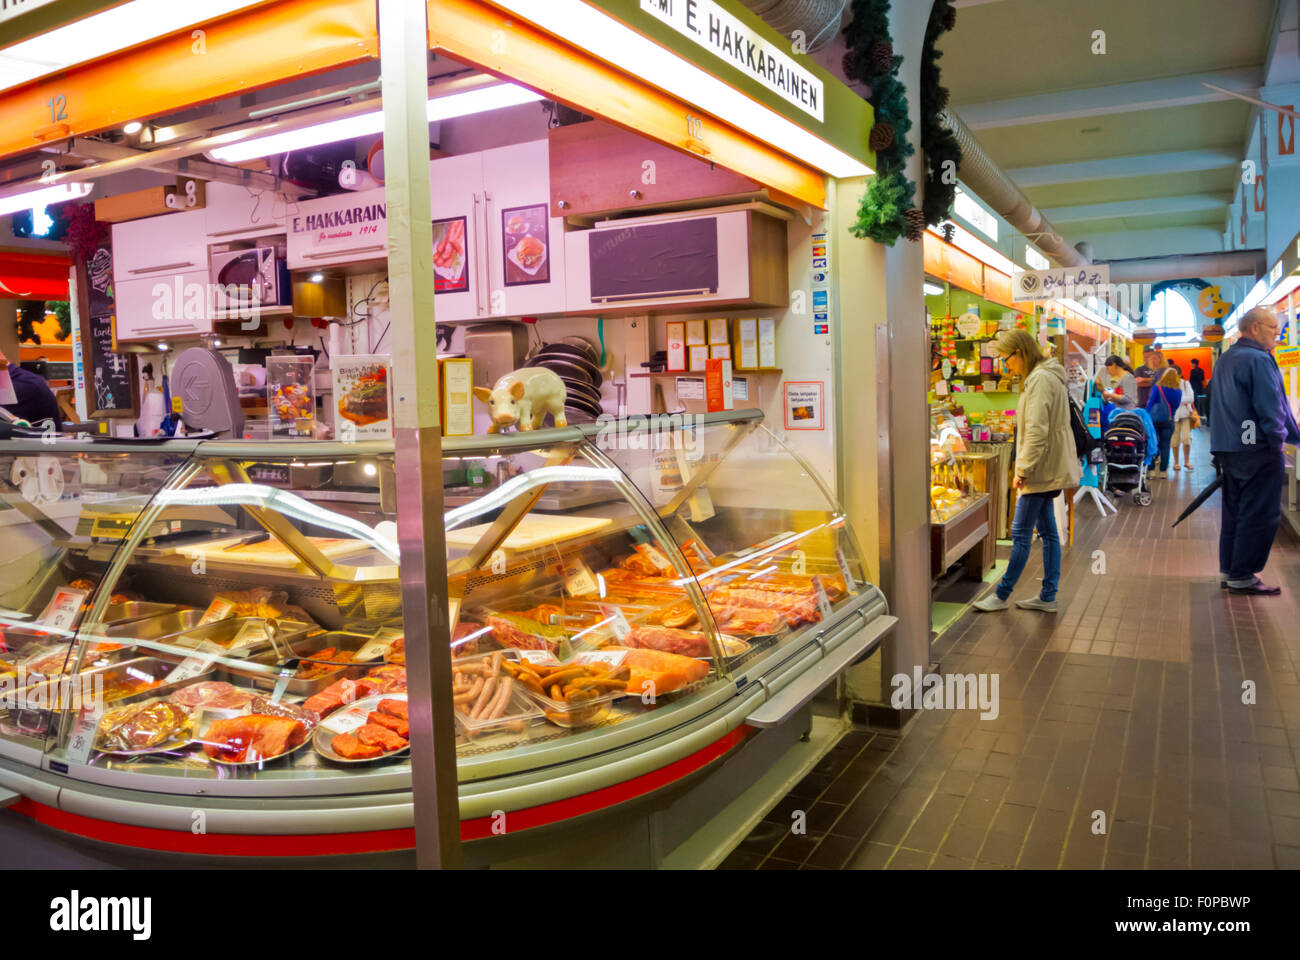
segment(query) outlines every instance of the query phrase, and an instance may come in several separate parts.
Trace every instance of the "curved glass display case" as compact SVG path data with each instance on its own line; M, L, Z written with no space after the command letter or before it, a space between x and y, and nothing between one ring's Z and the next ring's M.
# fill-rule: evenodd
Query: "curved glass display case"
M0 774L40 768L25 796L54 785L79 798L81 815L171 830L185 829L195 794L203 796L226 833L400 831L410 826L410 772L393 444L178 442L147 446L91 442L6 444L0 459ZM763 722L750 716L763 703L779 723L779 696L850 635L885 617L881 594L863 580L859 549L828 489L762 425L756 410L731 414L619 420L589 426L445 441L443 475L456 742L464 837L489 836L472 824L496 811L521 811L633 781Z

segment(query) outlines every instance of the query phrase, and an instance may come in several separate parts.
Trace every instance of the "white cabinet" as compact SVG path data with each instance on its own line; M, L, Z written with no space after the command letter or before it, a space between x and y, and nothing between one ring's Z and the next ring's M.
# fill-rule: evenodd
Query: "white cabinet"
M386 204L383 187L372 190L355 192L300 203L286 218L287 262L290 269L311 269L325 266L387 260Z
M273 191L211 181L206 186L206 230L209 242L214 244L244 238L285 232L286 212L296 203L284 195Z
M563 219L549 217L549 143L541 140L431 161L431 208L435 237L435 319L446 322L562 312L565 308L565 252ZM458 243L462 229L464 237L463 265L446 242Z
M189 337L212 332L211 309L207 267L201 270L118 281L115 287L116 319L116 334L119 341Z
M167 276L198 269L207 270L206 209L182 212L113 224L112 233L114 278L117 283L146 277Z

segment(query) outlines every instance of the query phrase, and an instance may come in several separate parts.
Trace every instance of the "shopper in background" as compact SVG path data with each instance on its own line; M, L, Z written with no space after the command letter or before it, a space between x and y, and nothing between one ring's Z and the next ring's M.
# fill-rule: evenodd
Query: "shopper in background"
M1123 409L1131 409L1136 405L1138 392L1134 371L1124 359L1117 355L1110 355L1105 362L1105 368L1114 386L1114 390L1103 390L1103 397L1105 401Z
M1254 595L1278 595L1282 589L1264 584L1257 575L1264 569L1281 519L1281 492L1285 474L1283 443L1300 444L1300 431L1291 412L1273 353L1278 337L1278 318L1270 309L1256 307L1239 320L1240 339L1222 355L1215 367L1211 391L1211 449L1222 472L1222 515L1219 548L1220 584L1235 593Z
M1143 363L1135 372L1137 383L1137 405L1146 407L1153 386L1157 378L1162 374L1165 363L1162 352L1154 346L1144 347Z
M1198 358L1192 358L1191 363L1191 369L1188 378L1195 395L1197 413L1205 415L1205 402L1206 384L1205 371L1200 367Z
M1181 379L1183 375L1181 367L1170 357L1167 362L1167 367L1174 369L1178 372L1180 379Z
M1175 414L1173 434L1171 440L1171 451L1175 471L1182 468L1191 469L1190 456L1191 430L1199 425L1199 416L1195 409L1195 393L1189 380L1180 380L1182 401ZM1179 464L1179 450L1181 446L1183 464Z
M1061 548L1054 512L1054 500L1063 489L1077 487L1082 472L1070 425L1070 410L1065 368L1056 360L1044 358L1036 340L1026 331L1010 330L999 333L995 345L1012 374L1025 378L1018 407L1014 488L1019 492L1011 534L1013 544L1008 567L994 594L973 604L976 609L987 612L1006 609L1011 594L1028 559L1035 528L1043 543L1044 570L1041 593L1037 598L1016 601L1021 608L1056 612L1056 595L1060 576Z
M44 430L46 420L57 430L62 426L63 420L53 393L44 378L11 362L0 352L0 369L8 371L16 397L16 402L3 405L5 409L14 416L25 420L35 428Z
M1182 403L1181 379L1176 369L1166 368L1157 384L1151 391L1146 408L1151 417L1156 429L1159 452L1158 468L1151 473L1154 478L1166 478L1170 459L1170 446L1174 431L1175 417Z

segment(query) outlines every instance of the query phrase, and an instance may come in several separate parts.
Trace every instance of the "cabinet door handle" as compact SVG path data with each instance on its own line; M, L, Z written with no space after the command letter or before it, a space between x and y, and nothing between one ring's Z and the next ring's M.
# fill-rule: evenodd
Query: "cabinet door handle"
M378 243L350 248L321 252L309 253L303 254L303 259L315 259L331 257L336 257L345 254L384 249L386 244Z
M481 214L481 209L483 202L483 195L475 192L474 197L473 218L476 235L474 252L477 263L474 272L474 278L476 309L476 315L484 314L481 256L481 239L483 231L482 226L484 218Z
M484 196L484 207L482 237L483 254L480 260L480 269L485 297L485 311L488 315L492 315L492 293L491 286L492 274L490 256L492 251L491 228L492 220L491 213L492 195L485 191Z
M195 266L194 261L185 261L141 268L129 269L128 272L132 274L150 273L158 271L173 270L178 268Z
M271 235L284 230L284 224L269 221L263 224L253 224L220 231L208 232L207 237L218 237L260 231Z
M137 328L132 335L158 333L176 331L189 331L195 329L190 323L172 323L168 324Z

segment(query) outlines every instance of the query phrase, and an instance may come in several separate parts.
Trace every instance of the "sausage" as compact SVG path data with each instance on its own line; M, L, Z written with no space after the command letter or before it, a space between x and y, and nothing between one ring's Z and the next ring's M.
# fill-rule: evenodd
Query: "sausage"
M505 712L511 696L513 682L511 678L507 677L500 682L498 694L493 702L488 719L497 719Z
M475 700L481 692L485 681L480 677L475 680L467 690L453 696L453 703L462 704L469 703Z
M503 652L497 651L492 656L491 661L490 676L497 676L501 671L501 665L504 658Z
M489 677L482 691L476 701L470 715L470 719L479 719L487 705L490 702L492 694L495 690L497 685L497 678Z

